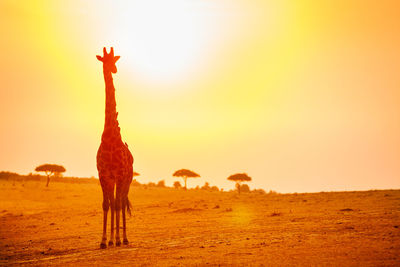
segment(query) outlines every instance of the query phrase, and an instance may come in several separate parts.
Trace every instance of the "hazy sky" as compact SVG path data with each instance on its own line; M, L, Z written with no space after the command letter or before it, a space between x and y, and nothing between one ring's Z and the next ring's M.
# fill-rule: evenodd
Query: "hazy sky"
M66 166L68 176L97 176L96 157L104 122L104 84L101 64L95 56L102 53L103 46L113 46L116 54L122 57L117 63L118 71L114 78L121 131L135 158L134 169L142 175L137 179L141 182L165 180L168 185L173 183L172 173L179 168L189 168L199 173L203 178L188 181L189 187L208 183L229 189L235 186L225 178L236 172L247 172L253 179L249 186L282 192L300 192L400 188L400 22L398 1L321 1L157 0L135 1L23 1L1 0L0 5L1 62L0 69L0 169L27 174L41 163L57 163Z

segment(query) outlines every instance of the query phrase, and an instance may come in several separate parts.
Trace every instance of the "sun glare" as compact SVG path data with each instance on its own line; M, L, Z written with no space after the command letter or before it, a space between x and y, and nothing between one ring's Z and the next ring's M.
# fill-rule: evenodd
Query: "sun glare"
M214 41L219 25L215 25L216 20L212 20L213 6L195 1L191 2L180 0L165 1L161 0L151 0L147 1L129 1L130 6L121 5L118 14L113 38L118 46L118 50L128 62L133 71L140 77L153 82L172 82L188 78L196 69L207 55L207 50Z
M238 204L240 205L235 205L232 209L232 215L230 218L231 221L230 222L235 224L244 225L249 224L252 219L252 213L250 209L245 205L243 204Z

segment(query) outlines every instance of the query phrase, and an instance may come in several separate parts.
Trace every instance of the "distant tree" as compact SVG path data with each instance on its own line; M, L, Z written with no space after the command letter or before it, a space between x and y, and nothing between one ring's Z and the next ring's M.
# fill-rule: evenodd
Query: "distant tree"
M19 177L20 175L16 173L12 172L5 171L1 171L0 174L0 179L8 179L14 177Z
M192 171L186 169L182 169L177 171L173 174L173 176L177 177L181 177L184 179L185 187L184 185L185 191L187 188L187 178L195 178L200 177L200 175Z
M165 185L165 181L164 180L160 180L157 184L157 187L167 187Z
M178 189L182 187L179 181L175 181L173 185L175 189Z
M131 183L132 186L140 186L141 184L135 179L133 179Z
M154 182L150 182L146 185L149 187L156 187L156 184Z
M132 186L140 186L141 184L135 179L133 179L131 183ZM135 172L133 172L132 177L135 177L141 175L139 173Z
M44 164L35 168L35 171L38 172L43 172L46 174L47 178L46 188L48 186L50 180L50 176L58 176L62 173L66 171L66 170L63 166L54 164Z
M241 191L241 183L244 182L251 181L251 177L250 177L245 173L239 173L232 175L227 178L228 180L236 182L236 187L238 190L239 195Z
M219 188L217 186L213 186L209 189L212 191L217 191L215 192L219 191Z
M210 188L209 183L208 182L204 182L206 183L200 188L203 190L209 190Z

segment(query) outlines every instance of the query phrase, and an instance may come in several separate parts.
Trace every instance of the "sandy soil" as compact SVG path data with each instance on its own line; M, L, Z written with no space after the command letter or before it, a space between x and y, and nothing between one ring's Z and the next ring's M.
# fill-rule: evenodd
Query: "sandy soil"
M104 249L99 248L102 230L101 189L98 184L70 184L53 181L47 189L41 182L22 182L0 181L0 265L22 264L27 265L122 265L256 265L275 266L290 265L311 266L315 265L352 266L400 266L400 190L301 194L271 194L247 193L240 196L233 192L209 192L201 190L180 190L165 188L148 188L132 187L130 194L134 215L127 220L129 245Z

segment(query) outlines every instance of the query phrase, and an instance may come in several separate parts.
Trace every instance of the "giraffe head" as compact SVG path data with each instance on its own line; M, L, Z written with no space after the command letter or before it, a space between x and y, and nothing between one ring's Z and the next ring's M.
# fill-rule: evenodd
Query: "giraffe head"
M109 71L113 73L116 73L117 71L116 64L115 66L116 61L121 57L119 56L114 56L114 51L112 46L110 52L111 53L107 53L105 46L103 49L103 57L102 57L98 55L96 56L99 61L103 62L103 68L105 71Z

